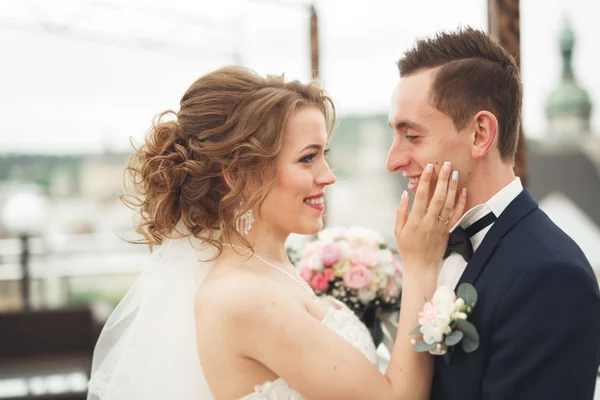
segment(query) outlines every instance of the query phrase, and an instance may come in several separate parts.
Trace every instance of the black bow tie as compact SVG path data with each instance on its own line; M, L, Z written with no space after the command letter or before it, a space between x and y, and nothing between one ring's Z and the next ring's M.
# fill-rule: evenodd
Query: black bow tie
M496 221L496 216L491 212L465 229L459 226L450 234L447 248L444 255L444 259L448 257L451 253L455 252L461 255L468 264L474 252L470 238L483 229L487 227Z

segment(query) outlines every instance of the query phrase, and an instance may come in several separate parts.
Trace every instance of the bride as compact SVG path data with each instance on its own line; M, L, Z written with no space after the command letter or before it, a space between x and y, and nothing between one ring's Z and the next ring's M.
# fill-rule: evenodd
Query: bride
M397 211L395 232L404 266L402 303L397 338L385 376L377 369L375 348L367 330L349 308L331 298L318 298L299 276L286 255L285 242L290 233L315 234L322 228L324 189L336 181L326 161L327 144L335 124L335 111L331 101L317 83L284 82L283 77L262 77L242 67L225 67L201 77L183 94L179 112L165 112L154 123L143 146L136 151L130 165L137 196L129 202L140 209L141 221L138 230L153 250L151 266L144 271L106 323L95 350L88 399L116 400L211 399L429 399L433 356L412 350L410 331L417 325L418 312L435 291L439 264L446 246L449 227L440 221L449 218L451 227L462 214L466 196L457 195L457 181L450 179L450 167L442 168L434 188L433 167L429 166L422 175L411 213L408 195L404 194ZM174 113L176 119L164 119L167 113Z

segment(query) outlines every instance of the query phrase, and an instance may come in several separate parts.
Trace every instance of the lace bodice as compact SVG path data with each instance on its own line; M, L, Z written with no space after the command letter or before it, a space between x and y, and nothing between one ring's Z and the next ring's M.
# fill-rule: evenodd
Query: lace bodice
M323 324L337 333L344 339L348 341L364 355L374 364L377 364L377 358L376 349L372 340L370 333L364 325L352 311L343 305L341 308L333 308L329 309L322 321ZM303 400L302 395L287 385L285 380L280 378L276 380L267 382L261 385L257 385L253 393L244 397L239 400L277 400L281 399L290 400Z

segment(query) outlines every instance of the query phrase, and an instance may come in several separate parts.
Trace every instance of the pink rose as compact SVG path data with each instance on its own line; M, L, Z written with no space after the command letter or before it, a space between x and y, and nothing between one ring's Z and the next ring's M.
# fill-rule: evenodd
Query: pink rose
M351 268L344 274L343 279L346 286L351 289L359 290L368 286L371 280L371 275L369 270L365 266L361 265L358 265Z
M305 267L300 270L300 274L301 278L305 280L306 282L310 282L310 281L312 277L312 271L310 268L306 267Z
M439 313L439 307L430 302L427 302L424 307L422 311L418 315L419 319L418 321L419 325L431 325L435 324L437 316Z
M398 256L399 255L394 254L392 260L392 265L397 274L402 275L403 273L403 266Z
M321 261L324 266L332 266L339 262L342 256L342 249L338 244L334 243L329 243L324 245L321 249Z
M401 289L396 278L392 277L389 277L387 283L386 287L383 290L383 297L391 299L396 299L400 294Z
M319 291L323 291L327 289L329 287L329 283L326 277L321 273L317 273L312 279L310 283L311 287L315 290Z
M377 251L371 247L365 246L361 246L356 248L352 251L351 259L354 265L361 265L370 267L374 267L377 263Z
M330 282L335 280L335 274L332 268L328 268L324 270L323 273L326 279Z

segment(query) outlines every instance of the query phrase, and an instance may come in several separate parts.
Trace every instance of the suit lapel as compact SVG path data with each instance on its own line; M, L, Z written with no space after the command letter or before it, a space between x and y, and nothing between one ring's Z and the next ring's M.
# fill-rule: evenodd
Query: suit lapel
M457 287L464 283L469 283L474 284L500 240L521 220L527 215L539 207L537 204L526 190L524 189L508 206L493 225L481 244L475 252L456 286Z

